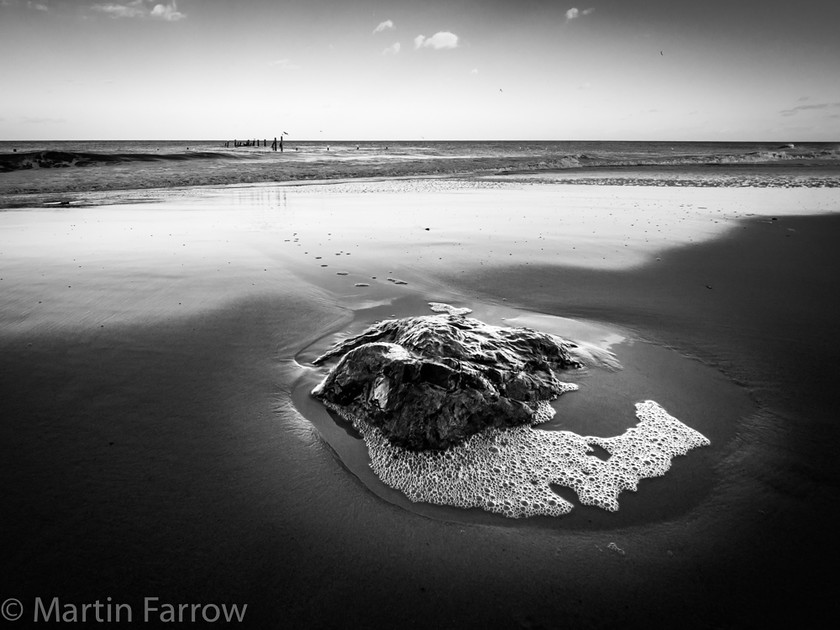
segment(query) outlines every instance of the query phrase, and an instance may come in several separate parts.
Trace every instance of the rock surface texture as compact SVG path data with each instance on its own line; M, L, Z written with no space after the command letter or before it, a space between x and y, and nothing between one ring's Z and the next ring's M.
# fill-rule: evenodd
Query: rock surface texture
M313 362L317 365L341 357L328 375L312 392L313 396L345 415L361 418L378 429L393 444L412 450L441 450L462 443L471 436L488 428L505 428L533 423L540 404L576 387L558 380L557 372L583 367L570 351L577 345L552 335L523 328L495 327L462 315L450 313L382 321L331 349Z

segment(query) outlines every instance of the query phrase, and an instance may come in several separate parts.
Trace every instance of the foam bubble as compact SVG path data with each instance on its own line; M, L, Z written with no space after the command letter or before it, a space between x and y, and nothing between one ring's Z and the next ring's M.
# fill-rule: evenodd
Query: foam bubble
M447 313L451 315L465 315L472 313L472 309L465 307L456 307L445 303L437 302L429 302L430 310L439 313Z
M670 467L673 457L686 454L691 449L710 444L708 439L670 415L656 402L649 400L636 404L637 424L619 436L606 438L583 436L567 431L550 431L524 426L507 429L493 429L474 435L462 444L443 451L411 451L392 444L377 428L333 405L328 405L353 424L362 435L370 454L372 469L385 484L401 491L413 502L424 502L466 508L479 508L513 518L541 515L558 516L569 513L574 506L551 490L552 484L568 487L575 491L581 503L612 511L619 510L618 497L623 490L636 490L639 479L662 476ZM535 424L549 420L555 413L547 401L538 405ZM595 445L610 454L606 461L594 455ZM569 390L576 389L576 385L568 384Z

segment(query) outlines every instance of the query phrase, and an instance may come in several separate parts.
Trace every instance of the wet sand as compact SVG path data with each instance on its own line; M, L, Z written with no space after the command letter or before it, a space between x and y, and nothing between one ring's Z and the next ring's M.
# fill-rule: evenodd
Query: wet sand
M386 182L311 188L243 187L197 192L148 204L19 210L0 213L0 292L0 467L4 484L4 574L0 592L30 605L36 596L80 604L110 597L140 610L144 596L174 603L247 602L246 627L613 627L618 626L754 627L781 620L805 621L835 607L829 579L839 479L835 467L840 298L836 295L840 198L831 190L755 190ZM414 314L429 300L473 306L486 317L565 318L631 338L632 344L608 340L625 364L624 399L640 384L671 381L662 403L684 422L717 432L711 447L676 460L670 476L642 482L622 513L520 522L425 511L385 498L353 471L292 398L302 382L311 377L306 352L374 316ZM572 415L582 425L614 409L596 393L611 377L592 374L586 381L595 401L578 398Z

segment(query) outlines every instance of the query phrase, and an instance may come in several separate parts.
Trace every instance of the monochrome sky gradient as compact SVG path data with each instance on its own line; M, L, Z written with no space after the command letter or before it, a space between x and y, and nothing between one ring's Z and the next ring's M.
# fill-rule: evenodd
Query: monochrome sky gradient
M188 139L274 136L285 130L295 139L781 140L840 141L840 3L835 0L694 0L295 0L0 0L0 139Z

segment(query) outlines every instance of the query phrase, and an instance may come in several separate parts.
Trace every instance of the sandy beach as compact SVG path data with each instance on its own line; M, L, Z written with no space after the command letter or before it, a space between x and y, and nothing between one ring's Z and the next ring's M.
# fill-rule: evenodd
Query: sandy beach
M3 597L125 602L139 614L146 596L175 604L204 602L248 604L245 628L371 628L762 627L772 621L809 622L837 610L830 573L839 481L836 467L840 304L835 277L840 264L840 193L838 189L572 185L522 179L372 180L308 186L252 185L146 191L133 200L0 211L0 468L3 480ZM430 301L469 307L486 323L531 326L615 352L623 370L583 372L579 391L557 402L556 427L594 435L615 435L633 424L632 403L651 398L711 439L711 446L675 459L671 472L623 495L616 514L580 505L567 517L513 520L477 511L412 504L381 484L367 468L363 446L306 394L325 374L310 361L331 343L384 317L427 314Z

